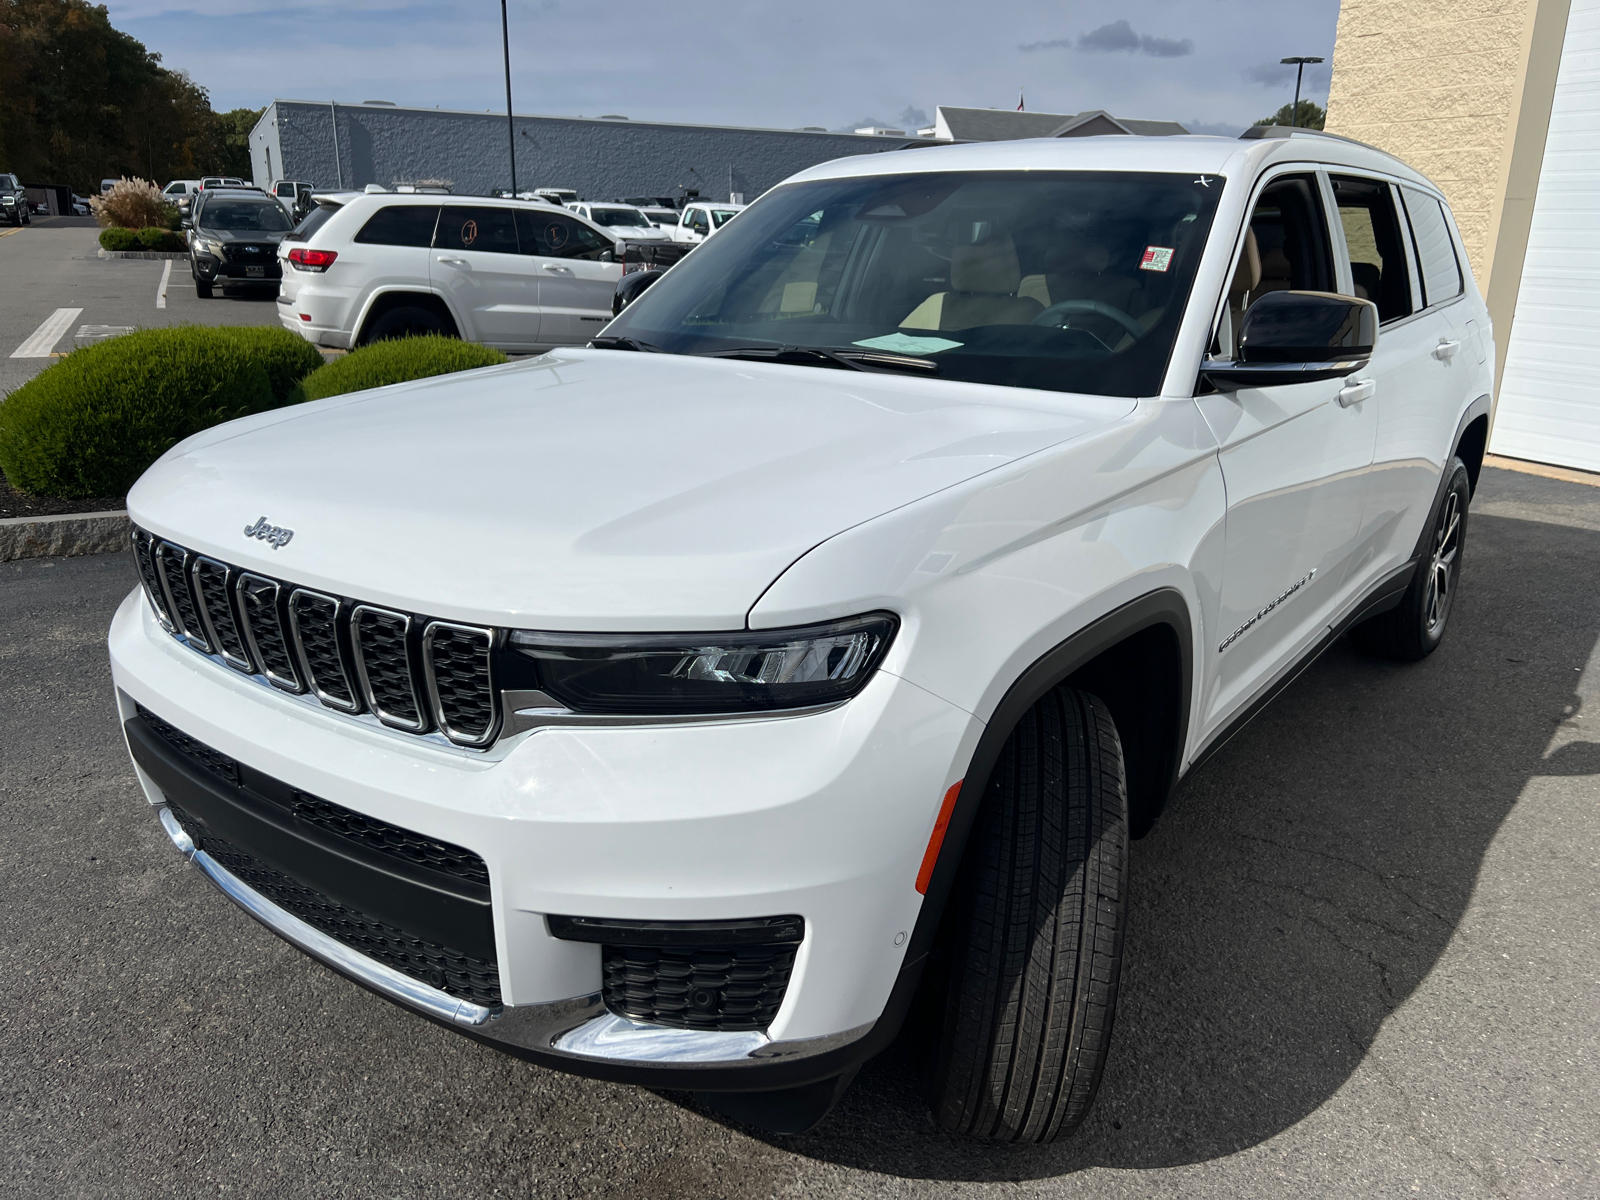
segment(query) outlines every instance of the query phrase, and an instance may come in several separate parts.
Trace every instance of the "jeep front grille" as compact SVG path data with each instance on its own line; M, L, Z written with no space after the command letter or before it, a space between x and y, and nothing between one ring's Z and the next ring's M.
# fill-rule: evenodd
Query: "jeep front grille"
M492 662L500 637L495 629L462 625L363 604L356 600L298 587L209 558L135 528L130 541L144 591L162 626L181 641L217 662L290 694L307 694L329 710L353 715L368 713L389 727L419 735L436 731L460 746L480 748L493 743L501 724Z

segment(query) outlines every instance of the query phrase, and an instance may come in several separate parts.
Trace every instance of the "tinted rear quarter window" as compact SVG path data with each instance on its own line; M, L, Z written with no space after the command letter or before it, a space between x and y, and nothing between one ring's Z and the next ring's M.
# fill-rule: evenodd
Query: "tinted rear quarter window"
M1448 226L1439 200L1412 188L1403 186L1402 191L1419 260L1425 306L1431 306L1460 295L1464 289L1462 274Z
M308 213L290 234L285 237L286 241L305 241L333 216L340 208L336 205L323 205L319 204Z
M358 243L425 248L431 245L440 213L440 207L427 205L388 205L381 208L371 216L353 240Z

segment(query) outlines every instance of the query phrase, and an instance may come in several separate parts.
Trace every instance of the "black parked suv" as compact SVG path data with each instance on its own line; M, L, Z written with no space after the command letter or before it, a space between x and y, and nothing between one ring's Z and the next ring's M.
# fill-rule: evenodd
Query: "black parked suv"
M10 225L21 225L31 223L30 210L23 187L15 174L0 174L0 213Z
M187 221L191 268L198 298L211 298L214 286L278 285L282 272L277 256L278 243L294 228L281 203L259 190L207 189L194 198Z

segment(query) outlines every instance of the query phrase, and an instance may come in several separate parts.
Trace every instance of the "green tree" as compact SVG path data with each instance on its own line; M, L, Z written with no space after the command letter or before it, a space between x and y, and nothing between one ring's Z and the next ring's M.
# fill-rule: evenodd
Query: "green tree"
M1283 105L1277 112L1254 122L1258 126L1295 126L1320 130L1324 128L1326 110L1309 99L1301 99L1297 110L1292 103Z
M218 141L218 151L221 155L218 173L249 180L253 171L249 147L249 134L265 111L264 107L259 109L237 108L215 115L214 119Z
M141 42L111 26L106 8L83 0L0 0L0 170L14 171L28 181L64 183L85 194L98 194L100 178L128 175L156 181L224 172L249 176L248 123L240 131L243 109L219 116L212 111L208 94L185 74L168 69Z

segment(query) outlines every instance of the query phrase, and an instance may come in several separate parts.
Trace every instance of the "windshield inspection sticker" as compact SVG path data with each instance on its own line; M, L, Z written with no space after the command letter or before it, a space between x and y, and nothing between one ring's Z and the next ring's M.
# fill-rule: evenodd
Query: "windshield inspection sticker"
M1154 246L1146 246L1140 264L1140 269L1161 272L1165 273L1169 269L1174 250L1173 248Z
M867 348L912 355L934 354L948 349L960 347L963 343L935 337L919 337L896 333L888 335L857 341L851 344Z

